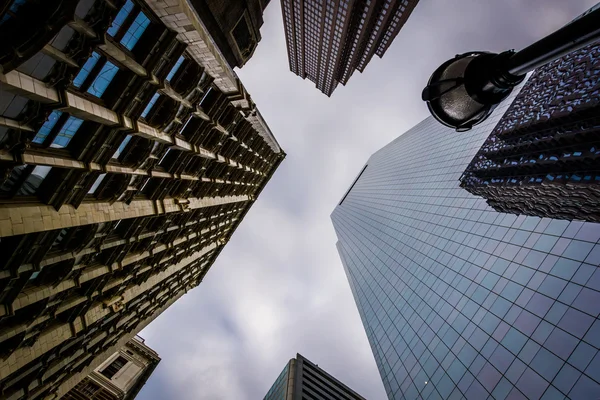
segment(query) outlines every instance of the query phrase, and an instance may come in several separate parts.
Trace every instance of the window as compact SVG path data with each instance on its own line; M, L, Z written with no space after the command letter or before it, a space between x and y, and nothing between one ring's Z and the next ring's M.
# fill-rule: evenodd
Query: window
M97 97L101 97L116 74L118 72L119 68L115 65L108 61L107 61L88 89L87 92Z
M249 21L246 15L243 15L240 19L234 28L231 33L237 45L241 55L244 59L248 57L251 53L256 44L253 35L249 26Z
M54 111L49 115L48 119L42 126L36 135L33 140L34 143L41 144L43 143L50 132L57 122L62 113L61 111Z
M71 116L65 123L52 143L50 147L57 148L63 148L67 146L83 122L81 119Z
M100 56L97 52L93 52L89 59L88 59L75 78L72 84L79 89L83 83L90 73L93 68L97 63L100 57Z
M118 158L119 156L122 152L131 139L132 136L131 135L127 135L125 139L123 141L119 146L119 147L115 152L112 157L113 158Z
M171 70L167 76L166 80L169 81L173 78L176 72L177 72L184 60L185 59L183 55L181 56L180 56L176 63Z
M141 116L145 118L156 102L160 95L158 94L160 93L155 93L148 104L143 111L141 115Z
M150 21L144 13L140 12L121 40L121 44L123 44L127 49L132 50L135 45L148 26Z
M89 381L86 381L83 385L80 390L81 394L92 397L99 389L100 391L100 386L99 386L93 382Z
M126 4L123 6L117 15L111 26L107 31L107 35L113 36L117 33L123 24L128 15L130 14L134 7L132 0L127 0Z
M105 178L106 174L100 174L88 192L88 194L94 194L100 184L104 178Z
M128 363L128 360L121 356L118 356L112 363L103 370L102 369L101 374L110 379L120 370Z

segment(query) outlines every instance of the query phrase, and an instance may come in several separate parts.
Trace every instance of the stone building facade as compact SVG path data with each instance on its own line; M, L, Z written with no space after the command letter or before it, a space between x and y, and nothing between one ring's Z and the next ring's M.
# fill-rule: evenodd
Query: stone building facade
M461 186L470 192L483 197L496 211L543 217L600 222L600 123L600 44L596 43L574 52L535 71L467 168L461 178Z
M270 0L232 0L228 1L216 0L190 0L192 5L211 34L213 39L231 67L242 67L253 54L261 38L259 30L263 23L263 13Z
M281 0L290 70L302 78L311 80L320 91L330 97L339 83L346 84L356 69L363 72L374 55L382 57L418 3L418 0L329 0L318 2L307 0Z
M182 0L65 0L59 1L11 0L0 8L0 37L7 38L0 43L0 270L0 396L12 399L61 397L130 340L165 309L200 282L285 155L249 95L221 53L195 11Z
M66 400L134 400L161 360L157 353L145 344L141 337L135 336L122 348L106 360L73 388L62 398Z

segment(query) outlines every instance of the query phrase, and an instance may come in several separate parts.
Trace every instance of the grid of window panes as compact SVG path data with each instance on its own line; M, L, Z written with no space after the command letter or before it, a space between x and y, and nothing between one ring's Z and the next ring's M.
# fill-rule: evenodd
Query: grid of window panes
M483 200L460 188L458 179L510 103L506 101L490 119L468 132L457 133L428 118L373 155L354 186L333 213L332 218L339 239L338 249L389 399L600 399L600 249L600 224L503 214L495 211Z
M386 30L380 43L375 53L380 57L382 57L387 49L388 45L395 37L401 28L400 23L400 19L408 8L408 0L403 0L396 10L396 11L389 25Z
M288 377L290 362L288 362L278 377L269 390L265 396L263 400L286 400L287 391L288 383Z
M282 0L282 12L284 21L286 41L289 61L291 71L296 74L300 74L297 68L297 61L296 61L298 54L296 50L295 36L294 32L295 24L293 23L294 19L291 10L291 0Z

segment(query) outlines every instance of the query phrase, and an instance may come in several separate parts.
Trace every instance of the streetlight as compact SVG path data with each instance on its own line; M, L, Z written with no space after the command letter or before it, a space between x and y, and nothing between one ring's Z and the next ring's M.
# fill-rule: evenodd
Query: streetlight
M442 64L431 76L422 94L422 99L426 101L431 114L441 123L458 131L466 131L487 118L498 104L507 97L515 86L522 82L527 73L569 53L600 39L600 7L595 7L562 28L518 52L511 50L498 54L487 52L471 52L458 55Z

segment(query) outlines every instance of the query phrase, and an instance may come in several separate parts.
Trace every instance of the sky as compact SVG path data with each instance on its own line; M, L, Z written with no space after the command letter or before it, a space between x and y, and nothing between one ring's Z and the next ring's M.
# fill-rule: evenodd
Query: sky
M459 53L475 50L499 51L522 48L557 29L595 4L596 0L422 0L381 60L375 56L363 73L356 72L345 87L340 84L330 99L318 91L312 82L303 80L289 71L280 5L278 0L272 0L265 11L260 43L251 60L237 72L287 156L200 285L184 296L140 333L148 345L160 354L162 361L138 396L142 400L175 399L239 400L262 399L289 359L300 353L368 399L385 399L386 395L362 324L335 246L337 240L329 216L370 155L429 115L420 97L431 72L444 61Z

